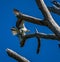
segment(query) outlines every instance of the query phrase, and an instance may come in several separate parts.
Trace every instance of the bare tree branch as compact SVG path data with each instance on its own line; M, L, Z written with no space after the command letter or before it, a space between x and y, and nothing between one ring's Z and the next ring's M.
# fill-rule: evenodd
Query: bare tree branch
M44 0L36 0L36 2L38 6L45 18L48 25L47 24L48 28L49 28L53 31L51 32L55 32L53 33L56 34L60 39L60 28L56 22L55 22L50 13L47 7L44 2Z
M21 47L24 46L26 39L30 38L35 37L38 39L38 43L37 54L39 51L40 45L40 41L39 43L40 39L38 38L42 38L56 40L60 40L60 28L51 15L48 9L43 0L36 0L36 2L39 8L44 16L44 17L43 21L42 19L40 19L30 16L20 13L19 11L15 9L14 12L16 16L17 14L18 20L16 26L19 27L19 23L20 24L22 20L24 20L28 22L29 22L40 25L45 26L47 26L50 30L51 28L51 31L55 34L51 34L37 33L25 35L21 38L23 38L20 44L21 44Z
M24 37L28 39L28 38L32 38L38 36L41 38L54 40L60 40L57 36L53 34L49 34L41 33L37 33L33 34L29 34L22 37L24 38Z
M29 22L40 25L44 25L45 27L46 23L44 21L44 20L37 18L30 16L23 14L22 15L23 17L21 18Z
M20 45L22 48L25 44L27 39L29 38L36 37L38 42L37 53L38 54L40 50L41 42L40 36L39 36L35 34L28 34L30 35L26 35L21 38L23 38L21 42L20 41Z
M45 18L44 20L43 20L30 16L20 13L19 18L21 18L26 21L36 24L47 26L49 28L60 38L60 28L56 22L55 22L50 13L48 10L48 9L45 4L43 0L36 0L37 4L39 8L39 10L40 8Z
M30 62L30 61L18 54L12 50L7 48L6 50L8 55L13 58L19 62Z
M19 10L15 9L14 10L15 16L17 11L19 14L19 16L17 16L19 20L20 19L24 20L28 22L29 22L40 25L46 26L46 22L44 20L37 18L24 14L23 15L20 11L19 13ZM20 21L21 23L21 20ZM18 22L19 24L19 21Z
M34 33L36 34L31 34L25 35L21 38L23 38L21 42L20 41L20 45L22 48L25 44L27 39L31 38L36 37L38 42L37 53L38 54L40 50L41 42L41 38L48 39L56 40L60 40L56 35L52 34L48 35L49 34L39 33Z

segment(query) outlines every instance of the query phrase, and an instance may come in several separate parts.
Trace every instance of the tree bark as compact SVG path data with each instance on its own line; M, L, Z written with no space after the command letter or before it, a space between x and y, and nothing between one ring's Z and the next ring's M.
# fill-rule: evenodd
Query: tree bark
M47 7L44 2L44 0L36 0L36 2L38 6L45 18L48 25L46 26L51 29L54 34L59 38L60 38L60 28L53 18L52 17Z
M40 25L45 26L46 26L46 24L44 20L37 18L24 14L20 12L18 12L19 14L20 15L16 18L21 19L25 21L29 22ZM16 13L15 14L16 16ZM21 20L20 19L20 21L21 21Z
M28 60L24 57L18 54L12 50L7 48L6 51L9 56L13 58L19 62L31 62Z
M22 37L27 39L30 38L32 38L38 36L41 38L54 40L60 40L60 38L59 38L54 34L50 34L40 33L37 33L33 34L29 34Z

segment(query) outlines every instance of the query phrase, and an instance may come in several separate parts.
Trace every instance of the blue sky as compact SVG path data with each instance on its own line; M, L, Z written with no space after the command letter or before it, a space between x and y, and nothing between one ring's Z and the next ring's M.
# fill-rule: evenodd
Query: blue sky
M58 48L58 43L60 43L56 40L53 40L41 39L41 49L39 50L41 50L39 54L38 55L36 54L37 44L37 39L35 38L28 39L24 47L22 49L20 46L19 41L17 37L12 35L11 30L10 30L13 25L14 27L17 19L13 13L13 9L15 8L19 9L22 13L30 15L35 17L40 18L41 18L42 20L43 16L41 12L38 8L36 4L35 0L0 0L0 62L18 62L8 56L6 52L6 48L9 48L15 51L28 59L32 62L59 62L60 60L60 48ZM35 26L37 28L39 32L43 32L48 34L53 32L49 30L51 29L46 28L48 27L41 26L34 24L26 22L25 23L26 27L30 30L31 30L30 34L31 33L35 32ZM53 13L51 13L56 22L60 25L60 21L58 20L60 20L60 16L57 15ZM45 0L45 3L49 6L53 5L51 3L50 4L51 0ZM58 1L60 0L56 0Z

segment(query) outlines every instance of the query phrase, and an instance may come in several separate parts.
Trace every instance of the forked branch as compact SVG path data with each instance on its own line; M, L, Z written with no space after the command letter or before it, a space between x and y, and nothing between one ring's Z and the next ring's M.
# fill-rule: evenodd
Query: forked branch
M39 8L44 16L44 17L43 21L42 19L40 19L30 16L26 15L19 12L15 9L13 10L19 13L19 16L17 17L21 18L26 21L29 22L40 25L46 26L50 29L51 29L52 32L59 38L60 38L60 27L59 26L55 21L51 15L47 7L44 2L44 0L36 0L36 2Z
M51 29L52 32L56 35L57 35L58 38L60 38L60 28L51 15L47 7L44 2L44 0L36 0L36 2L38 6L45 18L48 25L46 26Z

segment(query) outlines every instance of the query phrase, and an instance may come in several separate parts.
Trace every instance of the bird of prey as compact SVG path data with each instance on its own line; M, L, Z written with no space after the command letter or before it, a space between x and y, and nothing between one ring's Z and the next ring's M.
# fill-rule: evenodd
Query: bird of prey
M18 11L20 10L14 9L14 13L18 19L16 23L16 27L11 28L13 34L16 35L17 35L21 42L20 41L20 46L23 47L26 42L27 39L30 38L36 37L38 41L38 44L37 53L39 53L40 43L40 37L36 34L38 34L38 30L36 28L36 33L32 34L28 34L28 35L25 33L30 31L25 27L24 23L24 19L23 21L22 17L20 17L21 13Z
M25 33L31 31L27 29L24 24L24 19L23 21L21 17L19 17L20 15L19 10L15 9L14 8L14 13L18 19L16 23L16 26L19 31L20 29L20 33L22 33L22 35L25 35Z
M34 34L30 34L26 35L28 34L22 36L22 34L16 27L12 27L11 30L14 36L15 34L20 40L20 45L22 48L25 44L27 39L31 38L36 37L38 42L37 53L38 54L40 50L40 44L41 46L40 40L40 36L37 34L39 33L37 29L36 28L36 32Z
M31 30L29 30L27 29L24 24L24 20L20 19L22 18L18 16L20 15L19 11L20 10L14 9L14 13L18 19L16 23L16 27L12 27L11 30L14 36L15 34L19 39L19 40L24 42L26 39L22 37L25 35L27 35L25 34Z
M23 44L26 40L27 39L23 36L27 35L25 34L31 30L29 30L27 29L24 24L24 19L23 21L21 17L19 17L20 15L19 10L15 9L14 8L14 13L18 19L16 23L16 27L12 27L11 30L14 36L15 35L20 39L18 40L23 41Z
M48 6L49 11L54 13L58 15L60 15L60 3L54 0L52 2L53 6L50 7Z
M25 27L20 29L15 28L17 27L12 27L11 30L14 36L15 34L20 40L21 42L21 39L22 41L24 34L25 36L27 31L28 33L28 29L26 32L26 28Z

